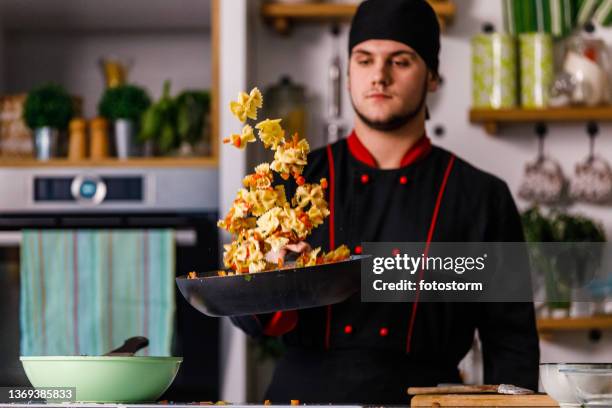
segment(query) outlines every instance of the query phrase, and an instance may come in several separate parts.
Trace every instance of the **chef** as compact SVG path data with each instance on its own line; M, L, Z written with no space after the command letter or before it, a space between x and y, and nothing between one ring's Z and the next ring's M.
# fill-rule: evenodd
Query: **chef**
M324 177L329 181L328 198L331 213L327 221L313 233L308 244L328 250L346 243L355 255L362 252L361 242L506 242L524 241L520 219L510 191L503 181L474 167L447 150L432 145L425 131L427 94L437 90L439 79L440 30L436 14L425 0L366 0L360 4L350 29L348 85L356 117L352 134L347 138L310 153L304 176L308 180L319 180ZM266 397L276 404L294 400L311 403L409 404L406 387L462 382L457 367L472 345L476 330L482 343L484 382L490 384L509 383L537 390L539 353L533 303L362 303L358 293L345 302L327 307L236 318L233 322L252 336L281 336L288 350L278 363Z

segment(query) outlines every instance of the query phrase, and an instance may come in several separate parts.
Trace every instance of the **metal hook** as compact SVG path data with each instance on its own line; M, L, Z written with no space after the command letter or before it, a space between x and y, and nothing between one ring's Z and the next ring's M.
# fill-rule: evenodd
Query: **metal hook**
M332 35L337 38L340 34L340 27L338 23L336 22L334 22L331 26L331 30L330 30Z
M544 151L544 140L547 133L547 128L546 124L542 123L537 123L535 127L535 131L538 137L538 153L537 162L540 163L545 160Z
M599 127L597 123L595 122L589 122L587 125L587 132L589 136L589 152L588 161L589 163L593 162L593 161L595 157L595 140L599 132Z

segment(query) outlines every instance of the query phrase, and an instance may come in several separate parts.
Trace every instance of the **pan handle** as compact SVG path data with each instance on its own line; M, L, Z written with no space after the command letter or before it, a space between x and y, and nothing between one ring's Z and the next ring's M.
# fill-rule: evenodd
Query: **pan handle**
M2 231L0 234L0 247L20 247L22 239L22 235L20 231Z

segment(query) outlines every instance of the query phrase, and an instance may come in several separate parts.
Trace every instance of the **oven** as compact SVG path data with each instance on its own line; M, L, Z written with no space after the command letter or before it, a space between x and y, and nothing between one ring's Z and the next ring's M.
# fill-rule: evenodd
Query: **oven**
M19 360L19 252L22 229L128 229L171 228L176 232L176 274L181 275L193 270L208 271L218 267L219 255L216 221L218 217L218 171L213 167L173 168L100 167L90 168L48 166L36 168L5 168L0 171L0 312L0 333L0 385L29 386ZM176 319L171 353L185 358L174 384L162 398L177 401L202 401L219 399L219 320L204 316L188 305L176 289Z

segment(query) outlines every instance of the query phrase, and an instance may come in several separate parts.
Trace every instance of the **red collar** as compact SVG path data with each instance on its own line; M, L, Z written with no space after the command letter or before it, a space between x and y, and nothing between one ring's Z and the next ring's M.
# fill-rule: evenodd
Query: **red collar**
M353 131L347 140L349 151L357 160L371 167L378 168L378 164L372 155L362 143L357 136L355 131ZM416 142L405 154L401 160L400 167L405 167L421 159L429 154L432 148L430 139L425 135Z

